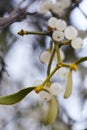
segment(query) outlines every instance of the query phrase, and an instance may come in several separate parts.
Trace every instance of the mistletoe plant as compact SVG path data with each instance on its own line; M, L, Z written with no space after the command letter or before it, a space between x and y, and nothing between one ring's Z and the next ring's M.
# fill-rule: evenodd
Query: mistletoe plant
M46 32L36 32L26 31L22 29L17 33L22 36L27 35L33 34L34 35L47 36L51 38L51 41L48 49L44 50L40 55L40 61L44 64L48 63L47 64L47 76L45 80L43 81L39 80L41 81L36 82L34 86L26 88L23 89L11 95L3 96L0 97L0 104L5 105L10 105L15 104L19 102L27 95L32 91L35 91L35 93L39 94L41 98L45 101L49 103L49 106L47 115L45 119L45 124L50 124L54 122L56 118L58 111L58 101L56 100L56 96L57 96L61 93L65 94L64 95L64 98L68 98L71 95L72 91L72 75L73 71L77 71L78 69L78 65L83 62L87 60L87 57L83 57L77 60L72 63L69 63L63 62L65 56L63 51L61 49L62 46L70 45L75 49L79 49L82 47L83 43L83 39L78 36L78 30L74 27L70 25L68 26L65 20L61 19L57 19L53 14L57 14L59 10L55 10L55 6L57 8L56 6L59 6L58 3L56 5L51 2L48 0L47 1L43 1L40 7L41 12L42 12L46 13L49 9L50 10L53 16L52 17L48 19L48 23ZM66 80L66 85L65 89L59 82L52 82L51 79L54 75L56 72L60 77L61 78L65 78ZM52 70L52 63L54 62L56 63L54 68ZM67 4L68 2L68 0L67 0Z

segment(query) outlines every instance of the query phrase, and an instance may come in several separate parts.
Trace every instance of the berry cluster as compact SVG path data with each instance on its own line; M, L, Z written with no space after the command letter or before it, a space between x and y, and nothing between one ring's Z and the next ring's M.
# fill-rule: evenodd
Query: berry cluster
M83 43L83 39L79 37L78 36L78 32L76 28L72 26L67 26L67 24L64 20L55 18L56 17L51 17L48 21L48 30L51 35L51 38L53 42L52 41L53 46L50 48L43 51L40 55L40 61L43 63L48 63L48 67L47 72L48 70L48 76L50 75L51 67L53 61L57 63L58 65L61 64L61 65L58 69L56 74L58 74L56 75L60 77L58 78L67 79L66 88L64 96L66 98L70 96L72 89L72 70L76 70L77 69L76 65L72 64L74 65L65 64L61 61L63 61L65 57L64 53L61 49L60 47L63 45L67 44L71 44L71 46L75 49L80 49L82 47ZM52 95L56 95L56 97L59 93L59 91L61 92L65 89L60 89L61 83L59 86L59 83L51 83L50 81L50 86L46 85L47 86L41 87L47 89ZM50 94L42 89L43 90L39 92L42 98L47 99L45 100L49 100L51 96L50 95ZM68 66L68 70L67 68Z
M55 18L56 17L51 17L48 21L48 25L52 30L53 31L52 36L53 40L59 42L63 41L64 43L64 40L70 40L71 41L71 45L74 49L78 49L82 47L83 43L83 42L82 38L78 37L78 32L76 28L72 26L67 26L67 24L64 20Z

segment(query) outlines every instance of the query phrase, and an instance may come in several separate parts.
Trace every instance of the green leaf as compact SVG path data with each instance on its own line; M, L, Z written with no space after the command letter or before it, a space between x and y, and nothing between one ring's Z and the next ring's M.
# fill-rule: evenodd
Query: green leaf
M23 89L19 91L16 93L9 95L5 96L1 96L0 99L0 104L5 105L10 105L15 104L19 102L29 93L34 89L36 88L34 87L29 87L24 89Z
M46 119L45 120L45 124L48 125L46 124L51 124L55 121L58 111L58 103L55 97L51 95L52 97L50 101L49 107Z
M66 85L66 89L64 94L64 98L67 98L71 95L72 91L72 71L71 68L68 75L68 79Z

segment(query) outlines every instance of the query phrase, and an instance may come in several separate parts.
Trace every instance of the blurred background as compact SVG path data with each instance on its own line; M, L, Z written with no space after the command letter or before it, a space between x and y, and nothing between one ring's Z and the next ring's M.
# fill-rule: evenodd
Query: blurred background
M0 29L0 43L1 53L0 51L1 56L5 62L6 66L5 67L7 71L2 72L2 74L0 74L0 95L3 95L10 94L19 90L23 88L28 87L34 85L34 82L38 80L44 80L46 76L46 73L47 65L42 64L39 59L39 56L42 51L49 47L49 43L50 39L48 37L42 36L29 35L25 36L22 37L17 34L21 29L33 31L46 31L47 29L47 21L51 16L52 15L48 12L45 16L44 14L40 14L38 10L41 0L30 0L32 2L30 6L26 8L27 12L36 12L38 13L32 15L28 15L22 20L18 22L15 22L3 29ZM73 90L72 94L68 99L64 99L61 95L57 97L59 104L59 113L57 118L55 122L51 125L44 125L43 120L43 118L44 112L46 108L46 104L45 103L43 104L40 99L38 95L33 92L32 92L23 100L19 103L15 105L11 106L4 106L0 105L0 130L87 130L87 62L85 62L78 66L78 71L73 73ZM87 26L87 0L71 0L71 5L62 15L58 16L66 20L68 24L75 26L77 29L82 30L81 35L84 39L84 44L81 50L73 50L70 45L63 48L62 48L64 52L65 56L65 62L71 62L83 56L87 56L87 40L86 36ZM12 11L16 8L21 1L22 0L0 0L0 17L4 17L7 18ZM28 4L29 0L25 0L24 1L20 6L20 8L23 8ZM55 79L55 78L52 80L61 80L59 79ZM62 83L65 81L61 81Z

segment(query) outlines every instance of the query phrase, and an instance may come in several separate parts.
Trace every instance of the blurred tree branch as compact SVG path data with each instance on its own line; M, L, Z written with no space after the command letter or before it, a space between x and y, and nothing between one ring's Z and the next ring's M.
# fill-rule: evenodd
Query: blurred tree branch
M11 24L15 22L19 22L26 18L27 15L31 15L36 14L36 12L34 13L27 12L27 8L31 5L34 0L28 3L27 6L23 7L25 8L20 8L20 5L25 1L23 0L23 1L19 3L17 7L9 14L9 17L5 18L4 17L0 17L0 29L3 29L7 27Z

